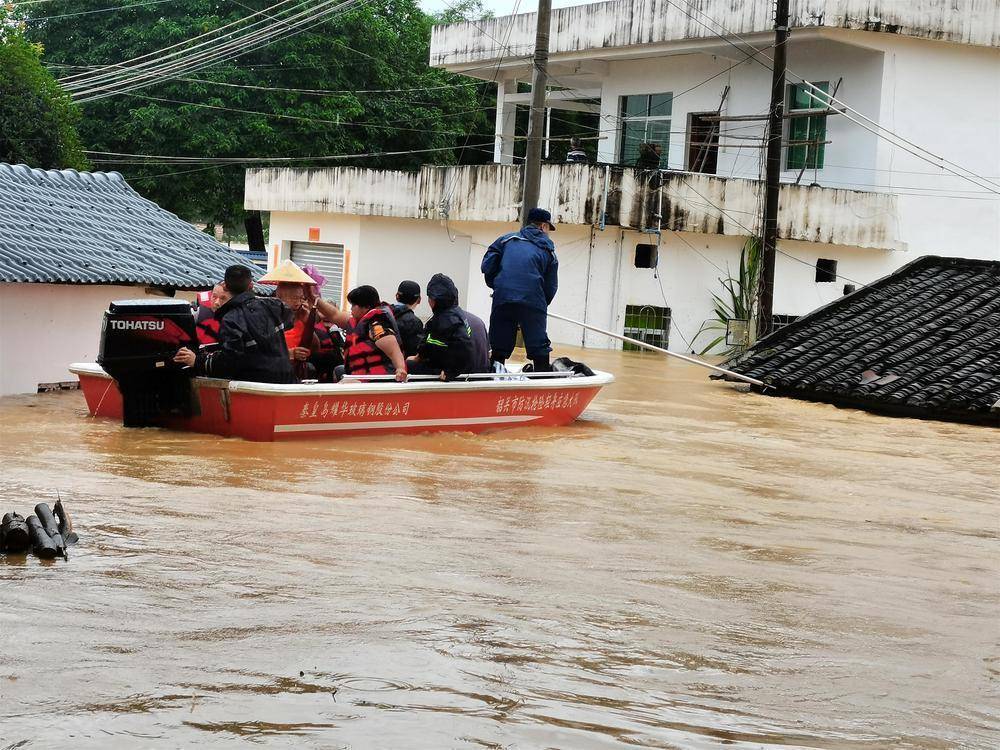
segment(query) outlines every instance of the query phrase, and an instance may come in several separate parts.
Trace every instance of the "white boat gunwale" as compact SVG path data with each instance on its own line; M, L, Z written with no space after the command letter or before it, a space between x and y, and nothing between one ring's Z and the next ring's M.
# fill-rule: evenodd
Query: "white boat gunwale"
M275 384L196 377L199 387L226 388L231 392L286 397L336 395L343 396L369 394L407 394L427 392L495 391L553 389L580 389L602 387L614 382L614 375L601 371L595 371L593 376L576 375L563 378L532 379L522 380L510 377L495 380L443 381L388 382L366 383L360 382L333 384ZM72 374L112 379L97 363L72 363L68 368Z

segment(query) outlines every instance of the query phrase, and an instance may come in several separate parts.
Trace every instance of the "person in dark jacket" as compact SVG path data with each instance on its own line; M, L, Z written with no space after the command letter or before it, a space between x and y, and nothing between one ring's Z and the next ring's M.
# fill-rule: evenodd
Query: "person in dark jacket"
M464 316L470 327L474 353L473 366L470 372L477 373L491 372L490 355L490 347L487 326L482 319L466 310L459 308L460 313Z
M187 348L181 348L174 358L175 362L194 367L196 373L213 377L255 382L290 383L295 381L283 330L283 322L287 314L286 308L279 300L271 298L256 298L251 289L252 279L250 268L235 264L226 269L224 286L233 297L218 309L216 314L221 320L218 347L209 352L196 354Z
M536 371L549 371L550 342L547 335L547 309L557 291L558 262L554 244L547 234L555 229L551 221L551 214L544 209L534 208L528 213L528 223L521 231L501 236L487 250L481 265L487 286L493 289L492 306L489 329L492 361L503 364L511 354L515 346L517 329L521 328L527 353Z
M411 357L416 355L424 333L424 323L416 316L414 309L421 303L421 289L418 283L414 281L406 280L400 283L396 295L397 302L392 307L403 352L406 357Z
M475 362L471 328L458 305L458 289L450 277L440 273L434 275L427 284L426 291L433 314L425 326L425 334L416 356L408 362L408 371L412 374L438 374L442 380L451 380L459 375L472 372Z

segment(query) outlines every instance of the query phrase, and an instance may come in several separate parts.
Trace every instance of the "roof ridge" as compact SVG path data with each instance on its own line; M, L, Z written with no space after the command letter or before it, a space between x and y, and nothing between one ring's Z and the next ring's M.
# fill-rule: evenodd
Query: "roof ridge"
M73 169L44 169L27 165L23 163L12 164L0 161L0 175L26 178L31 177L38 179L56 179L67 182L81 181L86 183L106 181L128 185L125 179L118 171L105 172L101 171L84 171Z

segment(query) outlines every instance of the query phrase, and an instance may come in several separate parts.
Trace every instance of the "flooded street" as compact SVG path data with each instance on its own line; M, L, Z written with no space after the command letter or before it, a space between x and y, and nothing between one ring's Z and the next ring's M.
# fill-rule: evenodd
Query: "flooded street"
M822 405L743 394L689 366L645 355L587 351L585 360L618 376L569 428L270 444L156 430L136 431L86 417L82 394L74 392L0 399L1 509L25 511L61 492L81 538L69 562L0 557L0 748L176 748L181 747L436 748L993 748L1000 738L1000 433L989 428L886 418Z

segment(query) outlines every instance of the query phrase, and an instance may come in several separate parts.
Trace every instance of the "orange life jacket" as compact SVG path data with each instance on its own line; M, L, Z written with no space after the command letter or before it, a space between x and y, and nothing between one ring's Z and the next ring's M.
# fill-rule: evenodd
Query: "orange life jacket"
M346 344L344 358L345 374L388 374L392 372L390 358L381 351L370 338L370 329L378 317L395 335L395 320L386 307L371 308L360 320L351 319L346 337Z
M220 322L208 308L200 308L196 328L198 341L201 346L207 346L219 344ZM202 310L208 310L207 314L202 313Z

